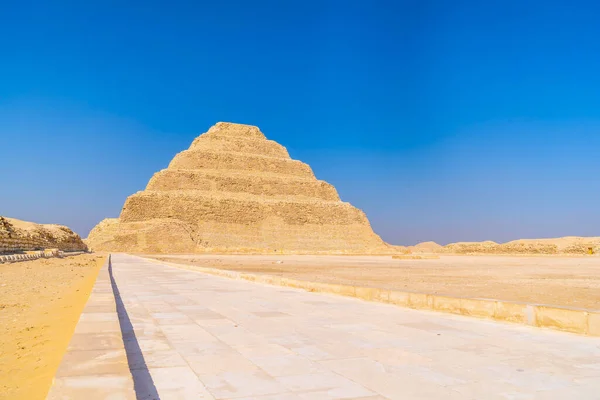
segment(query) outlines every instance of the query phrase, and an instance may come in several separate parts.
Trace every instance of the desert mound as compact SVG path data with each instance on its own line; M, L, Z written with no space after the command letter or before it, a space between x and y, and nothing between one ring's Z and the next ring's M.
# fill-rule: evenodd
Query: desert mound
M197 253L220 252L265 253L336 253L353 254L396 253L400 249L385 243L374 233L366 216L361 210L341 201L335 188L327 182L316 179L311 168L307 164L291 159L285 147L265 137L258 127L238 124L219 122L194 140L190 148L177 154L167 168L154 174L145 189L128 197L118 219L105 219L90 232L86 243L95 250L154 253Z
M413 253L434 253L442 251L443 247L437 243L432 241L427 241L429 242L422 242L417 244L413 246L409 246L408 249Z
M51 224L38 224L0 216L0 253L6 253L22 251L40 250L50 248L54 248L64 251L86 251L87 247L80 237L66 226Z
M445 252L460 254L475 253L482 253L484 254L493 253L498 245L498 243L491 241L484 241L482 242L462 242L452 243L447 245L443 247L442 251Z
M479 254L509 254L516 255L539 254L543 255L560 254L600 254L600 237L576 237L572 236L570 237L539 239L521 239L499 244L493 241L473 242L457 242L442 246L434 242L425 242L406 248L412 253Z

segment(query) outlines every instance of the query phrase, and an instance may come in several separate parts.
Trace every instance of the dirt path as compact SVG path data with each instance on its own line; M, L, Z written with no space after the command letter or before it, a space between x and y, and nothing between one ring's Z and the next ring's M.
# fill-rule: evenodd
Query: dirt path
M390 257L379 256L239 256L196 255L192 256L154 256L162 260L200 266L281 276L304 280L383 288L396 290L437 294L459 297L484 298L594 309L600 309L600 257L522 256L442 256L438 259L426 260L394 260Z
M32 261L0 265L0 378L0 399L44 399L91 290L104 257L86 254L62 259L40 259Z

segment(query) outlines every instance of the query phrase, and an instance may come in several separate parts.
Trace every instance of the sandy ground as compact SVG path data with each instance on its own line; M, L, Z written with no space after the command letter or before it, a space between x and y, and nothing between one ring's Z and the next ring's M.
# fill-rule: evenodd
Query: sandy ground
M0 264L0 399L44 399L91 290L104 257L86 254L62 259L42 259L11 264Z
M157 259L199 266L283 276L290 278L331 283L337 283L461 297L484 298L593 309L600 309L600 257L594 256L442 256L438 259L408 260L395 260L388 256L272 256L181 255L163 256L153 255Z

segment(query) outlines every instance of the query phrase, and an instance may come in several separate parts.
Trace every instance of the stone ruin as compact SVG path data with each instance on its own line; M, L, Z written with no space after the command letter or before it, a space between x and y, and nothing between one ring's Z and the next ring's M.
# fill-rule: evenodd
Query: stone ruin
M568 255L600 255L600 237L581 237L571 236L571 237L536 239L521 239L503 243L497 243L492 241L476 242L462 242L452 243L442 246L434 242L427 242L407 247L412 253L419 253L457 254L472 255L480 254L497 255L555 255L559 254Z
M49 249L54 249L67 252L82 251L87 251L87 247L78 235L66 226L50 224L38 224L0 216L0 254L6 254Z
M341 201L335 188L328 183L317 179L307 164L291 159L285 147L265 137L256 126L220 122L194 140L190 148L177 154L167 168L154 174L145 189L128 197L118 219L105 219L91 231L86 242L93 250L147 253L209 253L362 254L389 254L399 252L399 248L387 244L373 231L365 214L348 203Z

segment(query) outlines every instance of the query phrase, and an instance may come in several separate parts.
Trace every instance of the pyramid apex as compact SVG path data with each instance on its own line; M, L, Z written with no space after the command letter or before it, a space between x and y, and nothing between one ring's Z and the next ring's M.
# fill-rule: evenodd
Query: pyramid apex
M251 138L266 139L265 135L263 134L257 126L236 123L226 122L218 122L210 128L206 133L211 135L222 136L233 136L238 137Z

